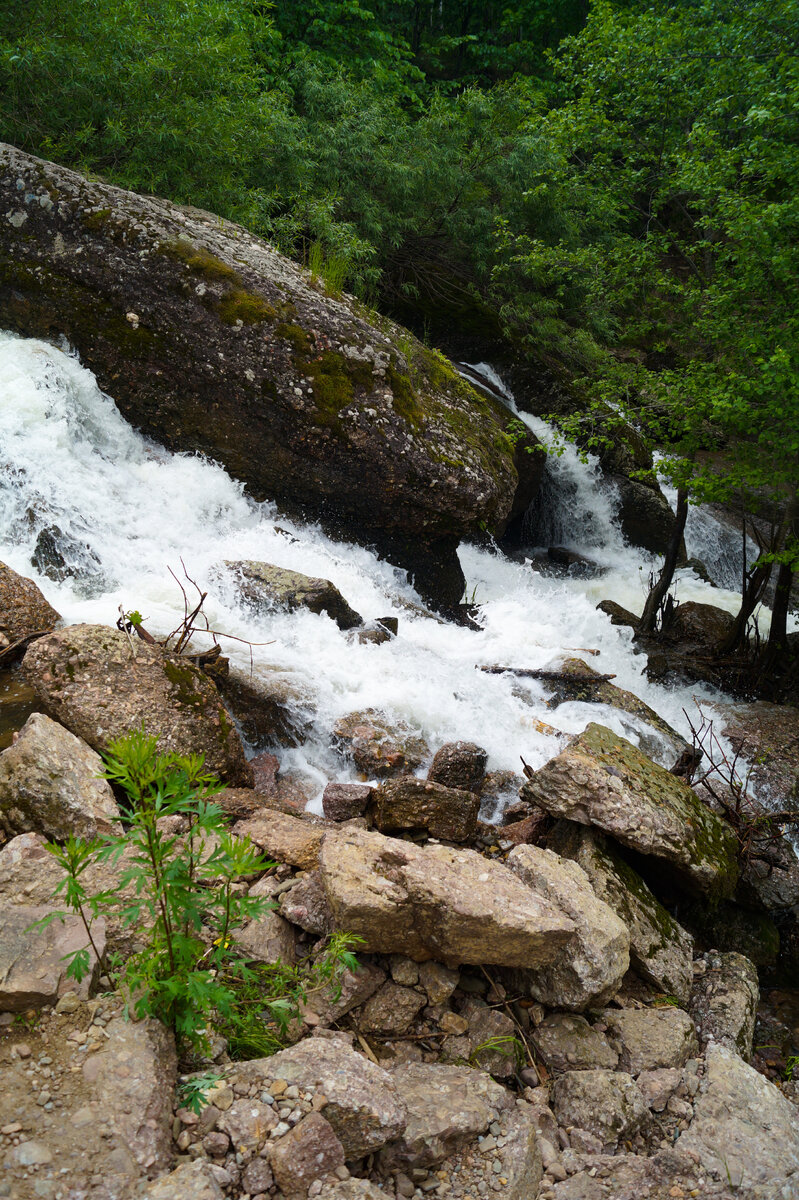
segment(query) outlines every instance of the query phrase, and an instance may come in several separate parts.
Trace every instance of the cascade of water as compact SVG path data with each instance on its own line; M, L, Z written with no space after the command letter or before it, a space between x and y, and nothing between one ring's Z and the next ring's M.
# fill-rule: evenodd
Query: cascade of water
M744 547L741 532L732 518L724 520L706 505L692 505L689 509L685 533L686 548L688 557L700 560L706 568L710 579L720 587L740 591L744 561ZM747 535L746 540L746 564L750 566L758 556L758 549L754 541ZM676 489L661 479L661 488L672 507L676 509Z
M168 453L132 430L78 359L43 342L0 333L0 519L3 531L2 559L21 574L32 576L67 621L114 623L119 605L142 612L153 634L169 632L182 616L182 598L169 573L184 561L189 574L210 592L206 608L214 627L261 644L253 648L255 674L282 672L293 681L298 704L311 724L307 742L283 755L283 767L299 769L318 796L328 778L346 778L350 769L331 747L331 727L344 714L376 706L425 735L432 750L457 737L475 741L487 748L490 769L518 770L521 756L535 768L558 752L562 735L576 732L595 719L637 742L642 736L664 762L670 753L637 719L607 707L573 703L550 709L541 682L487 674L474 668L491 663L543 668L586 647L599 651L587 661L645 700L671 724L687 732L682 709L709 689L669 689L646 682L643 657L632 652L630 631L613 626L595 607L605 597L636 609L642 603L641 556L624 545L613 524L613 506L593 468L568 448L551 466L551 475L572 507L563 527L572 529L577 547L589 547L609 568L601 579L548 578L491 550L464 545L459 552L470 592L480 606L480 632L441 622L425 611L403 573L363 549L327 537L316 525L288 521L271 503L255 504L221 467L198 456ZM254 614L241 606L223 561L246 557L331 579L366 619L392 614L399 618L400 636L383 646L353 644L330 619L303 611ZM687 596L735 607L736 597L689 578L682 585ZM232 641L224 646L233 661L249 668L249 651ZM518 414L536 434L546 432L534 418Z

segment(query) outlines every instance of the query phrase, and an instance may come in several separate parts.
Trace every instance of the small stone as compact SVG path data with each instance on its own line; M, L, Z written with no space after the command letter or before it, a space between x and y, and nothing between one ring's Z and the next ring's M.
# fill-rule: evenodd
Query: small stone
M55 1011L60 1015L68 1015L72 1014L78 1010L81 1002L77 994L73 991L68 991L60 998L55 1007Z
M442 1031L450 1035L459 1036L468 1032L469 1026L469 1022L465 1017L450 1011L446 1011L442 1016L439 1022L439 1026Z
M14 1046L17 1056L21 1059L25 1059L30 1058L31 1054L30 1046L27 1043L21 1042Z

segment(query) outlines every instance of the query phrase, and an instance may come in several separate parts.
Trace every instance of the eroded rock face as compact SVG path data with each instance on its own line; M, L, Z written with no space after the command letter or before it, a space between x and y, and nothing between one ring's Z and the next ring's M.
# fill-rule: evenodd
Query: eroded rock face
M36 632L47 632L52 630L61 618L59 614L49 603L33 581L18 574L5 564L0 561L0 638L7 638L7 644L12 644Z
M773 1084L747 1064L733 1051L723 1046L708 1046L706 1060L706 1074L695 1102L694 1118L688 1130L681 1134L676 1144L677 1150L697 1153L703 1165L741 1189L762 1187L761 1196L781 1197L799 1186L799 1119L796 1109Z
M522 795L557 816L602 829L630 848L672 864L684 881L698 893L722 898L731 894L737 881L737 840L731 827L707 808L684 782L653 762L629 742L600 725L592 724L561 753L537 772L522 788Z
M411 777L401 777L384 783L374 791L370 805L374 826L383 833L406 829L426 829L432 836L450 841L467 842L475 831L480 800L477 793Z
M4 145L0 151L0 210L7 214L0 232L0 298L7 323L24 335L68 338L130 421L172 449L207 452L255 493L331 515L375 536L385 535L407 562L425 548L434 575L436 546L449 562L448 603L458 604L464 583L454 552L461 537L484 526L501 532L511 512L519 477L503 405L478 395L447 362L392 325L388 334L368 323L347 296L334 299L307 273L247 231L213 216L102 184Z
M536 1028L531 1036L533 1042L547 1067L552 1071L562 1072L584 1069L599 1069L614 1070L618 1064L618 1052L613 1049L604 1035L594 1030L582 1016L562 1013L549 1013Z
M252 842L263 850L266 855L280 862L290 864L305 870L312 870L318 865L320 849L326 826L325 821L296 817L276 810L264 809L259 815L249 820L238 822L234 828L234 833L240 837L249 837Z
M66 840L70 833L90 839L99 835L120 831L118 807L108 782L100 778L104 765L99 755L79 738L43 714L33 714L22 728L14 744L0 755L0 822L10 834L35 831L60 841Z
M338 829L325 835L320 858L322 880L336 927L364 937L364 950L404 954L421 962L429 958L455 962L517 966L543 966L553 961L574 931L574 923L550 903L530 890L507 868L469 850L456 850L437 845L420 846L357 829Z
M203 753L207 769L229 783L252 786L252 772L246 760L242 744L211 680L198 668L185 660L163 653L160 648L137 641L134 655L128 638L121 631L98 625L75 625L52 633L34 643L25 654L24 668L41 703L55 719L97 751L105 750L114 739L143 726L148 734L157 736L160 752Z
M736 952L719 953L709 952L698 963L706 969L695 978L689 1009L703 1043L710 1041L729 1047L748 1061L751 1057L759 994L759 983L756 969L749 959Z
M339 590L330 580L312 577L267 563L248 561L226 562L226 567L236 576L239 592L246 602L258 609L280 608L292 611L303 608L314 614L326 613L343 631L362 625L362 617L350 607Z
M575 923L575 933L560 955L550 964L538 970L524 972L524 980L531 994L543 1003L578 1010L606 1002L616 993L629 967L630 938L626 927L610 907L597 897L585 872L576 863L540 847L522 844L508 855L507 864L521 880L537 894L545 898Z
M449 1157L464 1145L486 1131L499 1114L512 1108L514 1102L511 1094L480 1071L466 1067L437 1064L409 1063L395 1068L391 1073L407 1112L407 1124L402 1136L381 1151L380 1160L381 1168L388 1170L399 1168L409 1172L413 1168L434 1166Z
M586 872L597 895L609 905L626 926L629 932L631 963L639 974L659 991L676 997L683 1003L687 1002L693 978L692 971L693 939L674 919L660 903L637 873L625 862L599 831L565 821L559 821L548 838L549 845L560 854L574 859Z

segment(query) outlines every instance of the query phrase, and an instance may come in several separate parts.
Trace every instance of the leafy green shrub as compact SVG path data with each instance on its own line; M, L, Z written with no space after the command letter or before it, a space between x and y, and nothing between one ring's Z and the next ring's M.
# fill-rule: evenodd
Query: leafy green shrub
M309 989L325 984L334 986L341 971L358 967L351 949L354 939L335 934L312 966L301 968L281 964L252 966L235 952L232 935L242 922L275 907L273 901L240 894L235 883L272 866L247 840L234 837L225 826L222 810L211 798L223 788L203 767L203 757L157 753L157 740L141 730L114 741L106 755L105 777L125 794L124 833L87 840L71 836L63 846L48 842L48 849L65 870L56 892L83 921L88 943L72 955L66 972L79 982L90 970L91 950L101 958L92 934L92 920L102 914L116 914L126 926L135 926L143 946L121 967L118 980L135 1015L160 1017L190 1049L206 1050L210 1024L228 1037L234 1055L269 1054L279 1048ZM120 864L116 888L90 895L84 880L86 869L96 863ZM173 833L174 817L182 818L188 830ZM55 913L44 919L43 925L64 914Z

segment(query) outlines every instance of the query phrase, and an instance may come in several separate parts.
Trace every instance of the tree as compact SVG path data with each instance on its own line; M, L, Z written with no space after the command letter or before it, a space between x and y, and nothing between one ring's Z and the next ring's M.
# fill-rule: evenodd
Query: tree
M507 322L530 346L542 332L552 351L590 370L589 392L622 412L666 455L660 468L695 500L743 498L749 505L789 507L799 476L799 10L788 0L758 0L745 6L726 0L617 9L598 0L582 33L564 42L558 58L559 100L536 126L545 165L530 196L555 195L564 230L557 237L501 234L502 261L494 274ZM783 580L799 563L791 519L786 519L766 558L784 564ZM784 625L785 606L777 607L774 620ZM775 629L776 642L784 642L784 629Z

